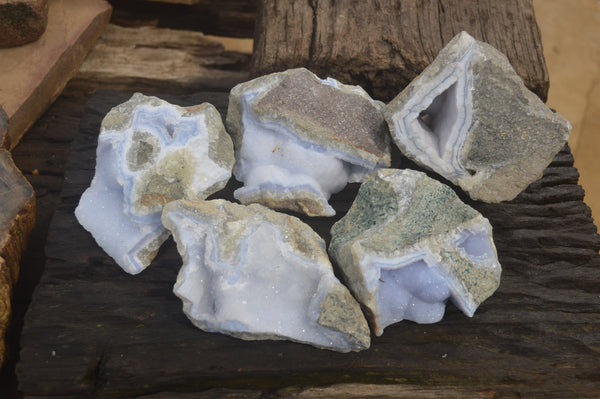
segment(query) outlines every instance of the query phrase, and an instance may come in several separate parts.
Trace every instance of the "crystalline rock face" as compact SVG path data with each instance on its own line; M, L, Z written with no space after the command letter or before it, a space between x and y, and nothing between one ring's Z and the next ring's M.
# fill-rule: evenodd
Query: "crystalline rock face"
M428 177L424 173L409 170L380 169L373 172L362 186L349 212L333 226L329 253L343 271L344 280L357 299L367 308L375 335L381 335L386 326L405 319L421 323L435 323L444 316L445 303L449 299L468 316L472 316L478 306L499 287L501 270L492 237L491 225L483 216L460 200L450 188Z
M417 163L436 172L463 189L474 199L490 202L499 202L512 199L542 175L544 169L567 141L571 127L568 121L545 106L540 99L527 89L504 55L489 45L475 40L463 31L450 41L428 68L387 105L385 113L392 137L402 152Z
M154 97L148 97L136 92L130 100L112 109L103 120L98 140L96 172L90 186L83 194L75 213L80 224L91 233L99 245L128 273L137 274L150 264L160 246L170 236L159 220L164 204L177 199L203 199L224 187L230 177L234 161L232 140L226 132L218 111L208 103L190 107L180 107Z
M372 169L390 165L389 132L382 113L383 103L373 100L360 87L344 85L333 79L321 80L303 67L261 77L232 88L226 124L233 138L236 151L236 164L233 174L245 185L234 193L236 199L245 204L258 203L277 209L287 209L313 216L331 216L336 213L327 202L331 195L343 189L348 182L360 182Z
M245 206L222 200L202 201L179 200L165 206L162 218L163 224L172 232L183 261L174 289L175 294L183 301L183 310L194 325L208 332L219 332L247 340L266 339L287 339L341 352L356 351L368 348L370 344L370 332L359 305L334 275L321 238L297 218L273 211L259 204Z

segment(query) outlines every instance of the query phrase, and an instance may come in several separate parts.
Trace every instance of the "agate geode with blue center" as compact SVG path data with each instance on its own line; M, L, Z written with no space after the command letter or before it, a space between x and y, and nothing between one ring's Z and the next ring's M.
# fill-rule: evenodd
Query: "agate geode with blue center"
M331 230L332 237L329 252L343 272L344 280L357 299L367 309L375 334L382 335L384 327L405 319L421 323L438 322L444 315L446 303L449 299L468 316L472 316L479 305L499 287L501 269L493 242L491 225L481 214L461 201L452 189L430 178L424 173L411 170L380 169L373 172L362 186L350 210Z
M161 245L170 236L159 220L164 204L177 199L203 199L224 187L230 177L234 159L232 142L223 125L220 115L214 106L207 103L190 107L180 107L154 97L148 97L138 93L128 101L112 109L103 120L98 141L96 167L96 172L90 186L83 194L75 213L82 226L91 233L99 245L128 273L137 274L149 265Z

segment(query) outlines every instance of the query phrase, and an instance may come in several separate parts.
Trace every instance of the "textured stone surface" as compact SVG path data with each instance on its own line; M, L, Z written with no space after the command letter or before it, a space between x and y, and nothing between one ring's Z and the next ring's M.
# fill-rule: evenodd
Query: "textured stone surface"
M3 364L6 356L5 339L11 316L11 302L12 288L18 281L21 256L27 245L28 238L35 222L35 197L32 187L19 170L14 164L10 153L2 145L2 139L5 135L7 126L5 114L0 107L0 369Z
M383 104L373 100L360 87L344 85L332 79L321 80L305 68L300 68L266 76L238 85L231 92L227 120L227 124L236 148L237 160L235 171L236 178L245 183L244 187L236 192L236 198L243 203L258 202L274 208L288 209L314 216L332 216L335 212L327 202L332 193L340 191L349 182L361 181L368 172L377 166L390 166L390 156L387 128L381 112Z
M45 31L48 19L48 0L0 0L0 47L9 47L22 45L38 39Z
M20 255L27 245L27 237L33 226L35 217L35 196L31 186L14 164L10 152L0 148L0 257L4 258L11 273L10 282L14 283L18 280Z
M450 188L428 177L424 173L411 170L379 169L371 174L368 180L361 186L357 197L347 215L332 227L332 238L329 252L343 271L344 279L357 299L369 310L375 333L380 336L387 325L406 319L424 323L437 322L443 317L446 299L451 299L467 316L472 316L478 306L496 290L500 282L500 270L489 222L475 210L462 202Z
M310 227L294 217L273 211L259 204L245 206L222 200L207 201L175 201L165 206L162 218L163 223L173 234L184 263L174 288L175 294L182 299L184 311L193 324L206 331L223 333L247 340L266 339L288 339L328 349L344 352L363 350L370 346L370 332L358 304L335 276L325 250L325 243Z
M474 199L490 202L498 202L512 199L541 176L545 168L566 142L571 126L563 117L549 109L531 92L526 88L504 55L489 45L477 41L464 32L455 37L440 53L431 65L387 106L385 113L394 140L404 154L421 165L431 169L462 188Z
M83 194L76 212L77 219L94 237L98 243L128 273L137 274L149 265L162 243L169 237L159 220L164 204L177 199L203 199L224 187L231 176L234 159L232 142L224 127L219 112L209 103L188 107L180 107L159 99L136 93L130 100L112 109L104 118L98 140L96 174L89 189Z

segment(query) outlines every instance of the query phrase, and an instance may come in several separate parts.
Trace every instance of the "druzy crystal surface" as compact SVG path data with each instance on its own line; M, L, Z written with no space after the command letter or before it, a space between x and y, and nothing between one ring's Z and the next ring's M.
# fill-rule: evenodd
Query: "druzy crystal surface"
M499 284L501 271L492 237L492 229L487 219L459 199L452 189L428 177L424 173L411 170L380 169L373 172L362 186L350 210L331 230L332 237L329 253L342 270L345 282L359 302L367 309L376 335L382 335L384 327L405 319L421 323L435 323L443 317L447 300L451 301L467 315L472 316L478 306L496 290Z
M232 88L226 124L233 138L236 151L236 163L234 174L245 186L235 191L235 198L244 203L260 203L272 208L293 210L312 216L330 216L336 213L328 203L331 194L342 190L348 182L360 182L373 168L390 165L389 132L382 113L383 103L372 100L364 90L357 86L344 85L333 79L321 80L304 67L264 76Z
M225 130L219 112L208 103L190 107L180 107L159 99L136 93L130 100L112 109L103 120L98 141L95 175L90 186L83 194L75 213L80 224L91 233L99 245L127 272L133 274L141 272L154 258L160 246L169 235L168 231L162 226L160 218L164 204L177 199L203 199L224 187L231 175L234 160L232 140Z
M166 205L162 217L164 225L172 232L183 261L174 289L175 294L183 301L183 310L194 325L208 332L220 332L247 340L266 339L287 339L341 352L356 351L368 348L370 344L369 328L358 304L335 276L325 250L325 243L310 227L294 217L271 210L259 204L241 205L222 200L200 201L180 200Z
M450 41L428 68L386 106L385 115L392 137L402 152L420 165L432 170L459 186L474 199L490 202L498 202L512 199L542 175L543 171L567 141L571 127L568 121L548 108L538 97L527 89L504 55L490 45L476 40L463 31Z

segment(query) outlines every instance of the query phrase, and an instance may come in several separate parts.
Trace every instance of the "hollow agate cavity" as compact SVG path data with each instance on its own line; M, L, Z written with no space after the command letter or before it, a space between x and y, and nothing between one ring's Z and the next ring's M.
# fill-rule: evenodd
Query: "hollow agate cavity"
M385 327L405 319L421 323L435 323L444 316L445 303L449 299L468 316L473 316L477 307L497 289L500 280L501 268L498 262L489 222L475 210L460 201L452 189L428 177L424 173L408 170L381 169L372 173L362 186L349 212L333 226L329 253L340 266L347 284L354 295L369 311L374 332L381 336Z
M342 190L348 182L360 182L373 168L390 165L389 132L382 113L383 103L372 100L364 90L357 86L344 85L333 79L321 80L303 67L261 77L234 87L230 94L229 106L226 124L233 138L236 151L236 164L234 170L235 177L244 183L243 187L235 191L234 197L243 203L260 203L272 208L290 210L304 213L310 216L330 216L336 213L328 203L331 194Z
M259 204L245 206L221 200L203 201L190 201L180 200L166 205L162 217L163 224L172 232L183 261L174 289L175 294L183 300L183 310L194 325L207 332L219 332L247 340L266 339L287 339L341 352L358 351L370 347L370 335L368 326L358 304L334 275L321 238L309 227L297 218L273 211Z
M225 130L219 112L208 103L185 108L173 105L154 97L148 97L138 93L128 101L112 109L102 121L97 150L96 172L90 186L83 194L75 213L82 226L91 233L99 245L128 273L137 274L150 264L160 246L169 235L161 223L160 217L164 204L177 199L203 199L224 187L230 177L234 161L232 141Z
M567 140L571 127L568 121L545 106L540 99L526 88L503 54L489 45L475 40L463 31L448 43L429 67L387 106L385 114L394 141L405 155L421 165L431 169L462 188L474 199L490 202L498 202L512 199L542 175L543 171Z

